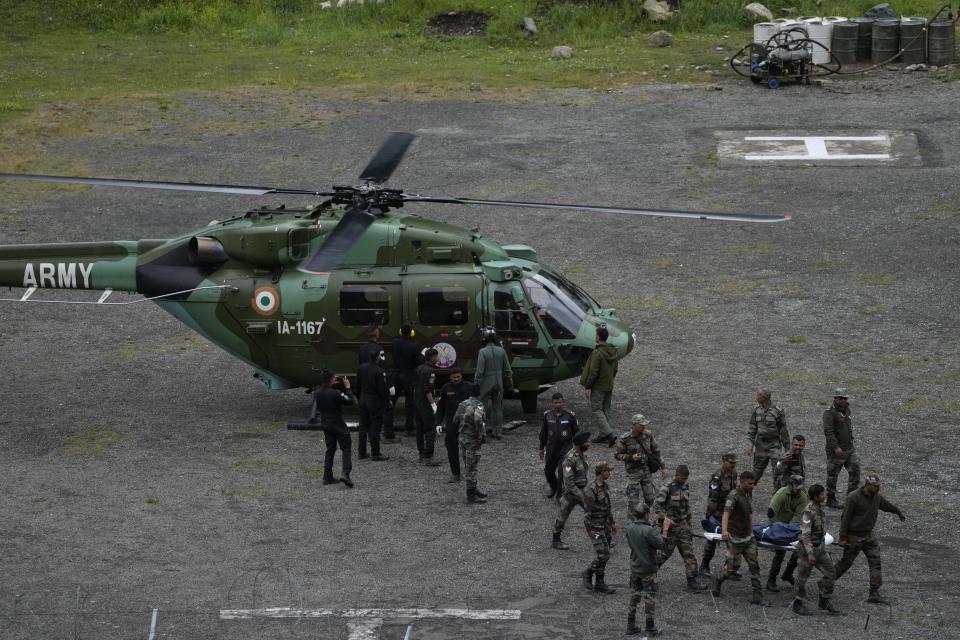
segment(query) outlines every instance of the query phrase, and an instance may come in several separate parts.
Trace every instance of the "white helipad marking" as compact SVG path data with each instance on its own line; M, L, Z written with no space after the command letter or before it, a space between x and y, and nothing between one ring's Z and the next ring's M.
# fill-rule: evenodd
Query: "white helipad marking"
M251 619L258 618L308 618L337 617L350 619L373 618L383 619L388 618L434 619L445 618L454 618L472 620L520 620L521 610L496 610L395 608L345 609L309 609L285 607L246 609L231 609L221 610L219 616L221 620Z
M759 161L782 160L887 160L892 159L889 152L890 146L890 138L885 135L878 136L744 136L745 141L785 142L798 141L803 141L806 148L806 154L780 154L744 155L745 160ZM884 153L862 154L829 153L826 141L837 142L876 142L888 150Z
M20 299L20 302L26 302L30 297L37 289L37 287L29 287Z
M113 292L113 289L107 288L98 299L97 304L103 304L107 299Z

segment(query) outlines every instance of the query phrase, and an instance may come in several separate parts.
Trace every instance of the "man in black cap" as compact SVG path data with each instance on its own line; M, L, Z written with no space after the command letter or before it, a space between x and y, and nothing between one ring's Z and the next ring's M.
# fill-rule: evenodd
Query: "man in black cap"
M445 434L445 442L451 474L448 484L461 481L460 450L458 429L454 425L454 417L460 404L465 400L475 395L474 384L464 382L462 372L458 367L449 371L450 378L448 383L441 388L437 396L437 402L436 421L438 434Z
M415 372L418 366L423 363L423 357L419 347L413 339L415 332L411 324L407 323L401 326L399 336L392 341L393 372L392 381L395 390L396 398L404 396L405 430L407 435L415 435L415 419L416 411L414 394L415 378ZM388 422L385 427L388 437L393 435L393 416L391 412L387 417Z
M429 466L440 466L440 462L434 459L435 429L435 414L436 404L434 399L435 373L434 365L438 358L438 350L430 348L424 353L425 362L418 367L415 373L415 387L414 391L416 412L416 437L420 463Z
M561 535L567 520L574 507L578 505L584 508L584 490L587 485L587 463L585 459L585 453L589 447L590 432L582 431L573 436L574 447L567 455L562 463L563 483L563 492L559 502L558 515L554 525L553 532L552 548L563 550L569 549L569 546L562 542Z
M382 455L380 449L380 435L385 412L390 411L390 397L387 389L384 370L381 366L382 356L380 352L369 351L370 360L359 367L357 374L357 394L359 398L360 412L358 428L358 458L367 459L367 440L369 436L372 461L378 461L388 460L387 456Z
M330 370L324 370L321 374L321 387L315 391L310 417L310 421L315 423L318 418L324 434L326 448L324 462L323 484L327 485L336 483L332 472L334 456L339 445L342 457L342 471L339 481L351 488L355 485L349 477L352 469L350 432L342 416L342 407L354 404L355 400L348 379L344 377L341 385L340 381Z
M383 350L379 343L380 329L378 325L371 325L366 329L367 340L360 348L358 352L358 365L362 365L371 361L372 354L378 354Z

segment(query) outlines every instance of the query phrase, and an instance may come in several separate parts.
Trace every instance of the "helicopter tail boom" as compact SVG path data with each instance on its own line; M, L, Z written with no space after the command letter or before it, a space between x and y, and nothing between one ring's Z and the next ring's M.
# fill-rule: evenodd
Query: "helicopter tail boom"
M0 246L0 286L12 287L93 290L137 291L137 265L138 257L142 251L155 245L154 241L133 241L117 241L113 242L96 242Z

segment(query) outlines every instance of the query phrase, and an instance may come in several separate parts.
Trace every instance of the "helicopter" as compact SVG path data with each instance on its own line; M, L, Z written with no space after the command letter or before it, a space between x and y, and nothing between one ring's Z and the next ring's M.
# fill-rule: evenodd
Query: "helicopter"
M605 326L620 359L636 346L636 336L612 308L605 307L563 274L541 262L535 248L520 244L499 244L478 233L402 211L408 202L568 210L595 213L752 222L777 222L791 219L783 215L714 213L480 199L415 194L385 186L416 137L412 133L392 132L361 173L358 185L333 187L330 191L286 188L0 173L0 179L248 195L285 195L318 198L321 202L307 209L257 208L170 239L11 245L0 245L0 286L26 289L22 296L1 299L8 302L71 303L31 297L39 289L102 290L99 299L85 304L129 304L107 300L114 290L142 295L220 348L254 367L254 376L271 389L314 388L324 368L342 376L356 373L357 353L372 326L394 336L403 324L412 324L419 347L438 349L438 376L455 367L472 376L484 332L493 326L512 363L514 385L508 397L519 398L525 413L535 413L538 394L557 382L579 375L595 343L596 328Z

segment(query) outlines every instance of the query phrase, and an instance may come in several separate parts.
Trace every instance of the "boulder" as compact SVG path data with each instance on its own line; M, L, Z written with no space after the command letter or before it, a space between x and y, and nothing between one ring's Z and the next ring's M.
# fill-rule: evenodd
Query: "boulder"
M764 21L768 22L774 19L772 12L762 4L755 2L745 6L743 10L747 15L760 21Z
M897 13L892 9L889 3L882 3L875 6L865 12L864 16L869 18L880 19L890 18L895 19L899 17Z
M670 8L669 3L663 0L645 0L643 7L644 10L650 19L655 22L664 21L670 18L673 13Z
M555 59L570 59L573 55L573 51L571 47L567 46L557 46L552 49L551 57Z
M523 17L523 23L524 29L531 34L538 34L538 29L533 19L529 17Z
M648 36L647 41L650 46L660 48L670 46L673 42L673 38L672 34L666 31L661 30L653 33Z

